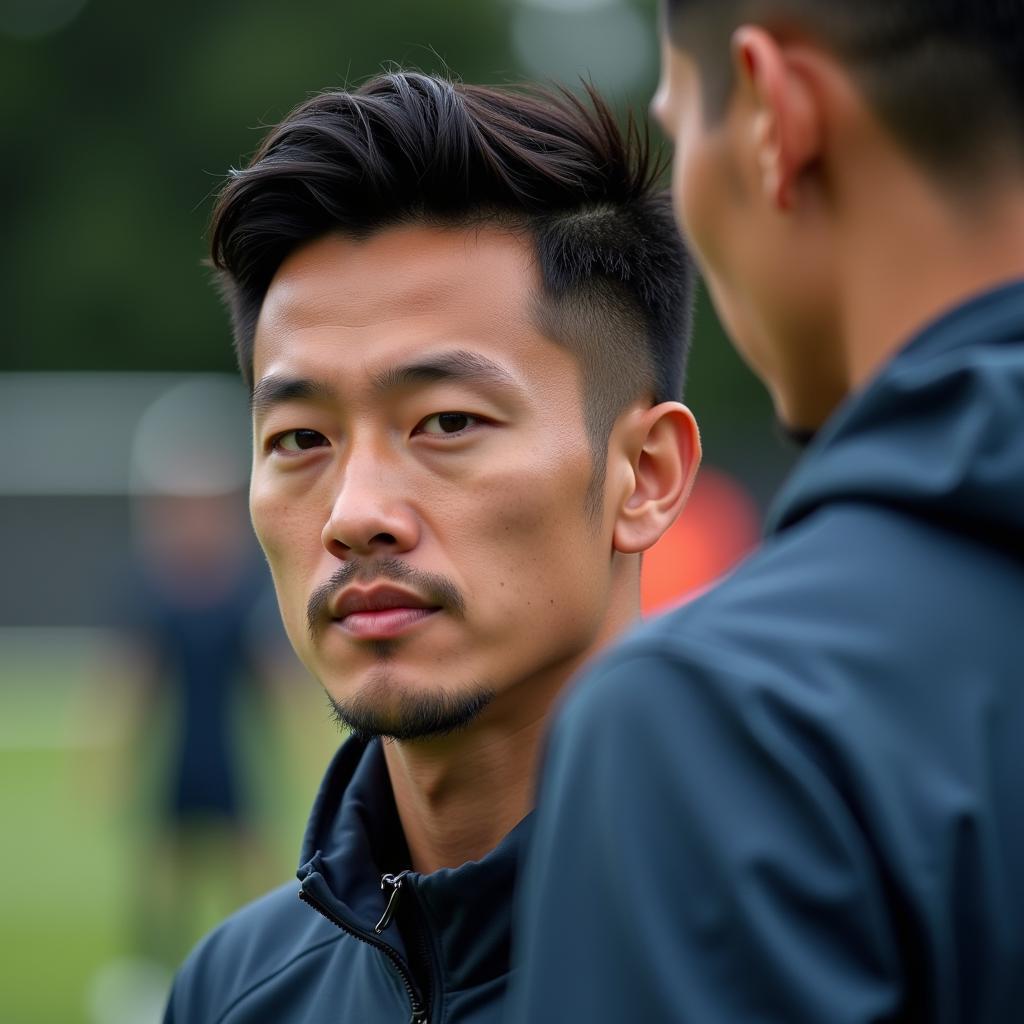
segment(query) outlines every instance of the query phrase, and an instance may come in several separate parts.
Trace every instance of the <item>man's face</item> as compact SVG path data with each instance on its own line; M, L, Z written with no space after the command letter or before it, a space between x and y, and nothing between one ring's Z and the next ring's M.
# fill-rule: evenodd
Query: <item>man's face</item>
M536 275L530 243L492 228L465 230L404 226L384 230L362 242L331 235L299 249L282 265L266 294L254 346L254 459L251 492L252 519L272 569L286 628L298 653L344 716L358 727L405 738L443 730L521 685L548 686L567 675L601 641L606 630L612 581L611 525L586 514L586 495L594 468L583 417L580 368L573 354L540 335L528 316Z
M661 81L651 110L674 143L673 196L677 219L690 241L721 320L738 351L771 391L781 421L793 428L821 421L818 406L823 376L816 362L822 358L822 339L830 293L831 250L813 218L786 216L773 205L765 188L757 138L764 116L745 90L734 89L732 100L718 118L707 116L698 61L672 44L663 32Z

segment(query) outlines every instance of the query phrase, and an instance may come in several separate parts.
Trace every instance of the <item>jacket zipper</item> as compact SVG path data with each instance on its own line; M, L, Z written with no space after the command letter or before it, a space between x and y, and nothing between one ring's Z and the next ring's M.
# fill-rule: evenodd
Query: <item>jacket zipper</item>
M395 915L399 898L399 894L402 889L404 880L411 872L407 869L395 875L387 874L382 876L380 888L383 892L390 887L391 893L383 914L375 926L375 931L378 935L389 926ZM427 973L428 978L433 971L430 952L422 922L416 930L416 942L419 955L419 963ZM414 889L411 894L414 903L419 903ZM430 994L428 989L425 994L428 1001Z
M405 870L396 875L388 874L382 875L380 890L385 891L386 887L391 887L392 891L387 903L383 914L373 929L378 935L389 926L397 908L398 897L405 877L410 871Z
M401 958L385 943L375 941L345 924L303 888L299 889L299 898L342 931L379 950L387 956L395 968L407 992L411 1007L411 1015L409 1024L429 1024L429 1018L415 985ZM375 929L378 933L386 927L394 913L394 907L401 884L401 878L407 871L398 876L385 876L382 880L382 890L387 878L398 879L398 884L394 886L392 894L385 912L386 922Z

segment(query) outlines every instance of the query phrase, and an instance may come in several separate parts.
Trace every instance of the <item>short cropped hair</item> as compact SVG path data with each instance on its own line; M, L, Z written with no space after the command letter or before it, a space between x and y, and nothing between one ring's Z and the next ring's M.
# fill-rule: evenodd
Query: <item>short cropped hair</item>
M493 223L524 234L535 248L541 283L531 312L543 334L574 352L581 364L584 418L594 451L604 453L611 428L622 409L642 395L653 403L681 397L690 329L693 271L673 216L670 198L660 183L663 169L646 135L631 117L623 129L593 87L583 99L559 88L495 88L457 83L412 71L380 75L353 91L329 91L305 101L269 133L246 168L232 172L217 201L212 220L212 260L232 316L236 352L244 378L252 386L254 332L270 280L288 255L304 244L332 232L361 239L389 226L416 222L456 227Z
M918 164L937 178L969 187L1007 157L1017 165L1024 161L1024 4L1002 0L664 0L670 39L677 47L692 54L700 67L706 95L705 112L714 120L723 112L731 90L730 35L742 23L798 26L832 49L851 72L875 113Z

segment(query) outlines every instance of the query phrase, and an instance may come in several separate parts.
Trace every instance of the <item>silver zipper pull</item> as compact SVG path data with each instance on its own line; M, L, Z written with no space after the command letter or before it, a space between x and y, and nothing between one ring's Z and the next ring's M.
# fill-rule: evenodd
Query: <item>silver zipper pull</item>
M389 886L392 890L383 914L380 919L374 927L375 933L379 934L389 926L395 914L399 893L403 883L404 876L408 873L407 869L397 875L387 874L383 875L381 881L381 891L385 891Z

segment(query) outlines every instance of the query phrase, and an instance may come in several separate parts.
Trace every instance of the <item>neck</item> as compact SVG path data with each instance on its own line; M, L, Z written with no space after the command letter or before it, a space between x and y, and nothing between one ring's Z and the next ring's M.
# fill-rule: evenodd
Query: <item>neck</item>
M840 328L845 354L848 389L860 390L925 324L975 294L1024 275L1024 187L999 190L982 205L952 209L948 199L922 186L916 176L880 178L894 184L865 197L866 205L874 204L871 216L862 210L848 221L850 243L846 250L846 284Z
M571 677L639 614L639 585L637 580L634 595L621 605L597 640L587 651L499 694L469 727L446 737L386 743L384 751L399 816L415 871L426 873L484 858L532 810L540 750L552 707Z
M532 809L533 775L544 725L543 716L515 731L489 726L481 719L460 733L440 739L386 743L385 755L400 819L415 870L427 873L483 858ZM491 706L480 717L493 718Z

